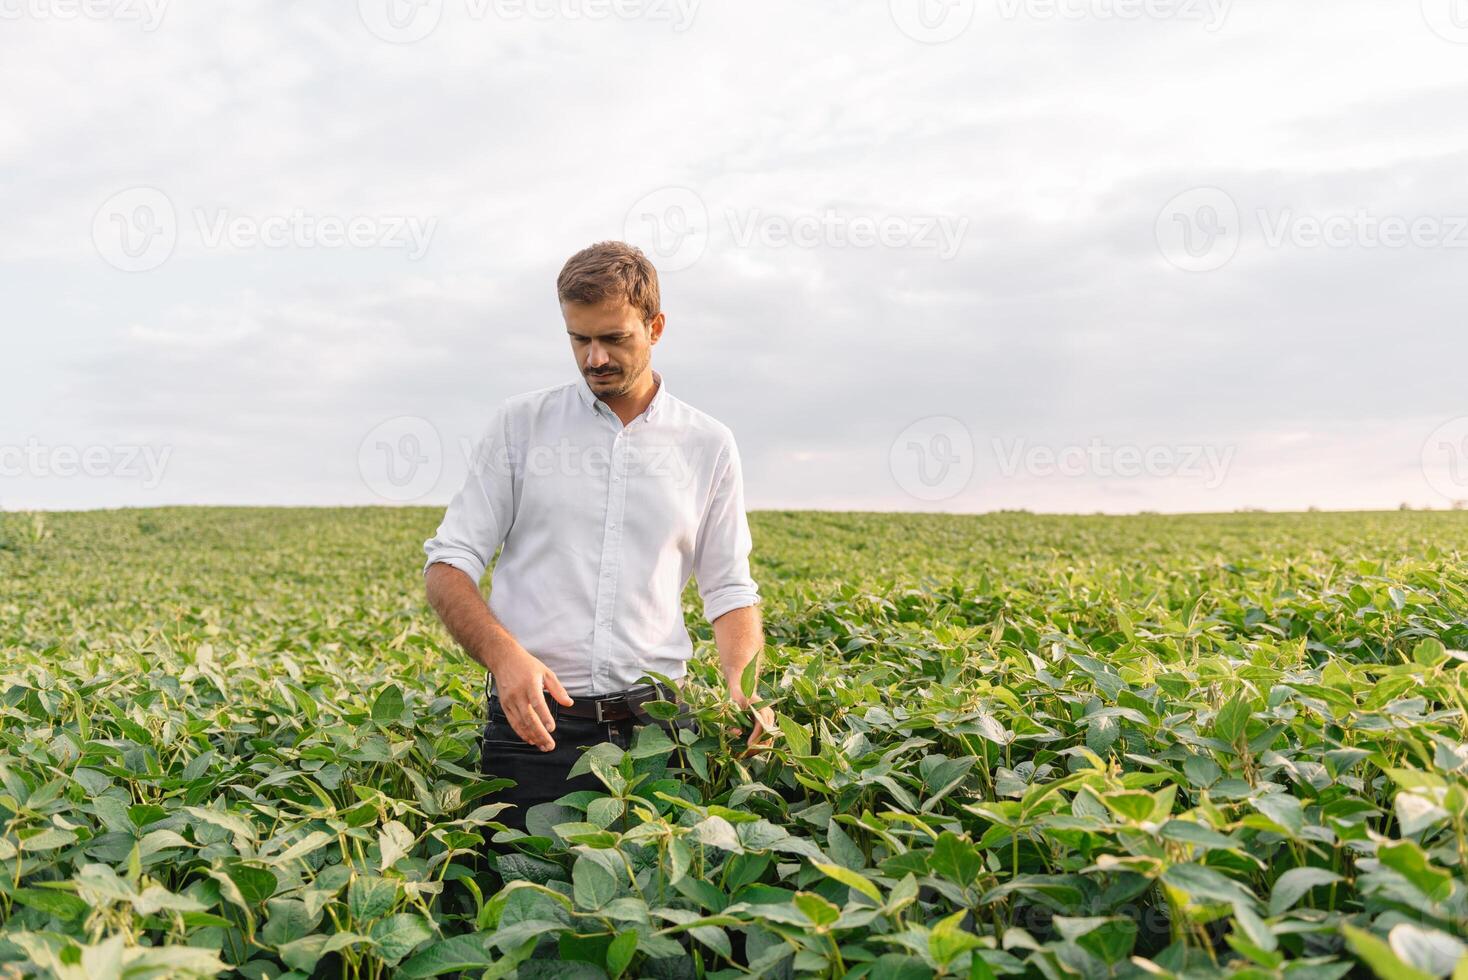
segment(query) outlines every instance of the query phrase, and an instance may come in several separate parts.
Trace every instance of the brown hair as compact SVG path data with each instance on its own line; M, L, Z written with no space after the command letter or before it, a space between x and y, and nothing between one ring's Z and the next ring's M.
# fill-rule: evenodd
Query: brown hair
M558 301L593 304L622 295L633 308L639 311L646 325L660 312L660 292L656 270L639 248L620 241L604 241L592 245L578 252L566 261L557 279Z

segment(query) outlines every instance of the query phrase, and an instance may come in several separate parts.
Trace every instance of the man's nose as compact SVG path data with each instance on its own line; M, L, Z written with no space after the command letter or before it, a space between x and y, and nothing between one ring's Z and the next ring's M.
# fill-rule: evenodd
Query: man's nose
M596 343L592 343L589 348L587 362L587 367L592 369L601 367L607 363L609 359L606 350Z

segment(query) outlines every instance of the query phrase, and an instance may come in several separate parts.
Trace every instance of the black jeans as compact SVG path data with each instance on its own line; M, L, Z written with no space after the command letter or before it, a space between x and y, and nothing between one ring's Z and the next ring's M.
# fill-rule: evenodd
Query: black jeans
M484 798L483 803L504 802L513 805L499 812L495 819L510 828L525 831L525 816L529 808L539 803L555 801L566 794L584 789L604 794L606 786L590 771L569 779L567 775L586 749L607 740L624 749L630 748L643 724L660 724L673 742L678 743L678 729L697 730L685 702L677 701L676 694L664 693L662 698L679 703L681 715L670 721L642 721L634 717L613 722L602 722L561 713L559 703L547 693L546 700L556 724L551 736L556 746L548 752L523 740L510 724L493 695L488 700L487 721L482 731L480 769L487 778L510 778L517 784ZM667 765L673 766L679 753L676 749L667 756ZM490 849L500 851L502 847L491 842Z

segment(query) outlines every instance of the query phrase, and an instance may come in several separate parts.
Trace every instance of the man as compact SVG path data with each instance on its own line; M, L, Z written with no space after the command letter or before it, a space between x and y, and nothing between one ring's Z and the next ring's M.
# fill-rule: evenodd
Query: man
M775 720L768 706L753 710L741 688L741 674L764 646L758 589L749 572L750 533L744 509L740 457L729 428L672 395L649 360L665 326L656 271L640 250L619 242L602 242L568 259L556 282L561 311L581 377L572 382L510 397L497 405L466 480L426 547L425 579L429 601L454 638L489 672L493 685L480 754L484 774L514 779L499 820L522 830L527 809L578 789L602 789L592 775L566 776L586 746L608 740L627 748L634 725L651 719L639 705L656 698L678 702L692 646L682 615L681 594L692 575L713 630L722 672L732 704L755 714L746 755L762 748ZM501 545L487 606L478 590L482 574ZM644 682L649 670L671 679L678 688Z

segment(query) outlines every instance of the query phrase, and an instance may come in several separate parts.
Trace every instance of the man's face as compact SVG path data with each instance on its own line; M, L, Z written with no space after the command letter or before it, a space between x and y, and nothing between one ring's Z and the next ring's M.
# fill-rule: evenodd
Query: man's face
M621 296L593 304L562 302L561 309L578 367L597 397L604 400L626 394L637 384L650 363L651 349L661 333L664 317L661 312L648 324L644 324L639 313Z

